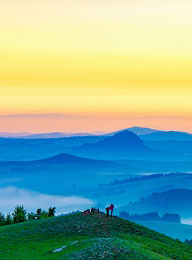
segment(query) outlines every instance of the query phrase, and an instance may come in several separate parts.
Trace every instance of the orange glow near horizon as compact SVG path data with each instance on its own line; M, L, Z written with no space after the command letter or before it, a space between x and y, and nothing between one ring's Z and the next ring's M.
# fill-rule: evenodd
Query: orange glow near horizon
M192 4L189 0L152 1L132 0L109 1L77 0L64 1L60 0L24 1L3 0L0 4L0 30L1 34L0 53L0 132L7 131L13 132L26 131L33 132L74 131L79 132L101 130L111 131L134 125L147 126L167 130L179 130L192 132L192 75L191 71L192 65L192 18L191 14ZM57 117L44 117L41 121L39 116L19 117L1 117L10 114L58 114L69 114L69 119L63 118L61 122Z

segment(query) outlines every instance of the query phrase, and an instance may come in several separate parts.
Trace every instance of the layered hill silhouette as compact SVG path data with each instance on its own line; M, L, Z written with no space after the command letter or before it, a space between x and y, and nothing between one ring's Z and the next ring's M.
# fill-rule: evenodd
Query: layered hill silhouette
M111 171L113 172L117 171L117 172L121 171L125 172L132 171L137 171L137 167L123 165L123 164L105 160L98 160L94 159L86 158L81 157L63 153L52 157L40 160L33 161L33 164L41 165L64 165L69 165L74 166L81 165L84 167L88 167L89 166L93 167L95 168L92 168L93 173L96 169L104 170L105 168L107 171ZM86 168L84 168L84 172L88 171L86 169ZM32 162L27 162L30 163Z
M0 166L1 168L0 173L4 168L9 169L15 170L16 171L23 168L28 169L33 169L37 168L41 166L47 166L52 167L57 166L58 170L59 170L60 166L62 168L66 168L67 172L67 173L72 172L85 173L89 172L91 174L97 172L109 172L116 173L114 172L121 173L119 172L126 173L137 172L139 168L131 166L123 165L123 164L105 160L99 160L87 158L84 158L68 154L63 153L49 158L39 160L29 161L10 161L0 162ZM51 169L50 167L49 170Z
M85 144L77 148L72 151L73 154L91 158L109 159L113 159L134 158L132 159L139 158L148 158L149 154L151 157L154 153L154 151L146 146L143 142L137 135L132 132L128 130L124 130L114 135L103 139L96 143L92 144Z
M174 189L165 192L159 193L154 193L145 198L144 197L142 198L138 201L122 207L118 209L119 212L124 210L130 213L140 213L153 212L157 212L160 214L167 213L176 213L180 215L181 217L186 218L191 218L192 216L192 190L188 189Z
M192 141L192 134L184 132L170 131L157 131L159 132L155 132L148 134L141 135L140 138L145 141Z
M191 172L192 170L192 161L157 161L139 160L116 160L115 162L134 167L140 167L140 169L144 169L146 173L154 173L174 172L178 172L182 173L187 172Z
M81 133L71 132L59 132L41 133L36 133L34 134L26 132L14 133L8 132L4 132L0 133L0 137L8 138L23 139L45 139L60 138L75 137L92 136L97 136L104 135L107 133L103 131L94 131L96 132L87 133L79 132Z
M79 137L88 136L93 136L93 134L91 133L63 133L57 132L54 132L50 133L44 133L29 135L25 137L22 138L29 139L47 139L56 138L60 138L75 137L75 136Z
M50 190L55 194L63 194L64 191L69 190L74 186L83 187L90 187L97 186L101 182L107 182L115 178L125 178L133 175L132 173L140 171L136 167L128 166L113 162L109 161L99 160L84 158L79 157L67 154L60 154L46 159L31 161L14 161L0 162L0 176L7 179L18 178L22 180L16 183L17 187L36 190L43 192L50 192Z
M101 136L72 136L74 137L56 138L40 138L34 139L12 138L0 138L0 161L4 160L13 161L17 160L18 161L23 161L36 160L44 158L48 158L57 154L65 153L67 154L71 152L71 150L82 145L86 143L92 143L97 142L104 138Z
M11 167L16 166L29 166L34 165L32 166L49 165L57 165L66 166L70 165L74 167L78 165L82 165L87 167L88 165L93 166L97 168L105 167L106 169L109 168L110 172L113 168L113 170L117 169L118 171L121 170L127 171L128 169L132 170L136 169L136 167L128 166L118 163L110 161L104 160L99 160L87 158L80 157L64 153L61 154L57 155L56 155L49 158L41 159L42 160L24 161L4 161L0 162L1 168L6 167L10 165ZM96 168L91 169L94 171L95 169ZM86 168L83 170L86 171Z
M183 150L168 148L173 146L172 140L169 145L165 145L165 149L156 141L151 143L151 142L143 140L142 139L143 136L149 136L157 134L161 135L162 133L165 134L165 133L169 135L169 132L157 132L147 135L142 135L138 136L132 132L128 130L124 130L117 133L112 136L104 137L97 142L90 144L85 144L70 151L70 153L79 156L98 159L113 160L126 159L130 160L165 161L191 161L191 153L190 149L185 149L185 145ZM178 135L187 135L189 134L177 132ZM186 144L188 142L183 142ZM157 147L155 146L157 142Z
M161 132L161 130L158 130L150 128L144 127L134 126L132 127L126 128L124 129L109 133L109 134L106 135L111 136L112 136L123 131L127 130L133 132L135 134L140 136L141 135L151 134L157 132Z
M158 130L150 128L144 127L135 126L133 127L127 128L127 130L131 131L136 134L138 135L151 134L157 132L161 132L161 130Z

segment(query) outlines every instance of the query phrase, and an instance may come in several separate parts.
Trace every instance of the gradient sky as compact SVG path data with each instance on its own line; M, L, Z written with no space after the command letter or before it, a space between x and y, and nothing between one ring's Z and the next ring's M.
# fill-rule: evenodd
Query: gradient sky
M192 132L192 16L192 4L191 0L98 0L43 0L39 1L13 0L0 0L0 127L0 131L27 131L31 132L68 131L74 131L113 130L138 124L157 128L183 130ZM68 115L67 119L58 117L57 113ZM14 116L2 117L11 114L18 114Z

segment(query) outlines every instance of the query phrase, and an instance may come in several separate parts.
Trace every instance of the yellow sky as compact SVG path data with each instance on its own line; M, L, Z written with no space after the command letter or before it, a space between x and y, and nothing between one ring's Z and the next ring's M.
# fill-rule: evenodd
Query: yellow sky
M145 116L179 116L192 117L192 21L192 0L117 0L100 0L96 1L90 0L32 0L0 0L0 115L10 114L61 113L72 115L83 115L118 118ZM181 123L178 118L178 126L174 124L178 129ZM192 129L186 125L186 130Z

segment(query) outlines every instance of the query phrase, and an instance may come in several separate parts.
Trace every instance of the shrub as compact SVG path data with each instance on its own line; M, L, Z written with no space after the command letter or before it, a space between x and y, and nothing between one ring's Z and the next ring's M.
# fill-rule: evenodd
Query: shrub
M27 214L27 220L29 221L37 219L36 218L36 214L32 212Z
M39 220L41 217L42 209L40 208L39 207L36 211L36 218Z
M40 219L49 218L48 214L49 213L43 210L41 213Z
M15 223L19 223L27 221L27 216L26 218L27 212L24 208L23 205L17 205L14 210L12 214L14 224Z
M0 226L6 225L5 224L5 218L4 214L0 212Z
M13 220L10 213L9 212L6 216L5 221L5 225L8 225L13 224Z
M57 207L50 207L48 210L48 217L54 217L55 216L56 208Z

